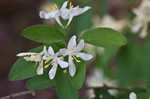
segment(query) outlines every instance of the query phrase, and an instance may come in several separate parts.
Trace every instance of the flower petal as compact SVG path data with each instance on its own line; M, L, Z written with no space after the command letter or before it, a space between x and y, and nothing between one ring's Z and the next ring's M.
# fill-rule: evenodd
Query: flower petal
M69 49L73 49L76 48L76 36L74 34L74 37L73 35L69 41L67 48Z
M92 8L89 6L85 6L83 9L82 7L83 11L82 9L81 14L84 13L90 9Z
M49 19L50 18L49 13L48 13L44 11L40 11L40 15L39 13L40 18L45 19Z
M50 69L49 74L49 79L51 79L51 80L55 78L53 77L55 77L58 65L56 62L53 67Z
M68 52L68 49L64 49L66 48L62 49L59 50L60 54L63 54L61 55L66 56Z
M48 48L48 52L50 55L54 55L55 54L53 48L51 46Z
M84 60L85 61L91 60L93 57L91 54L81 53L75 53L80 56L80 58Z
M19 56L18 57L24 56L35 55L38 53L29 52L26 52L24 53L20 53L15 56Z
M72 8L71 7L70 12L71 16L78 16L84 13L90 9L92 8L88 6L87 6L83 8L79 8L79 6L76 7Z
M42 60L39 64L39 65L36 72L37 72L37 75L42 75L43 73L43 62Z
M69 1L65 1L62 6L61 9L67 8L68 2Z
M49 13L48 12L49 20L51 18L55 18L55 19L60 16L60 12L57 8L56 10L54 10Z
M76 68L74 62L73 64L72 56L69 56L69 72L72 77L74 76L76 72Z
M42 60L47 60L48 56L44 55L42 58Z
M48 58L48 53L46 47L47 46L44 46L43 51L44 55L43 55L42 59L45 60Z
M68 63L64 61L59 59L58 57L57 60L57 61L61 68L67 68L68 67Z
M131 99L137 99L137 97L135 93L133 92L131 92L129 96L130 98Z
M77 51L79 51L83 50L84 46L84 40L80 40L79 44L77 46Z

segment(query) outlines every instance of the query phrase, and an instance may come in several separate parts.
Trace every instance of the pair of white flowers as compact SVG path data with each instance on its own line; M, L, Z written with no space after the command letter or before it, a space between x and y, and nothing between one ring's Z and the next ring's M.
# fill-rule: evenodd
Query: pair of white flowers
M79 8L79 6L74 7L72 4L72 2L70 2L70 4L67 0L66 3L65 1L60 9L59 9L56 4L52 7L52 9L49 8L47 11L40 11L40 17L43 19L55 19L57 22L61 27L65 27L65 28L69 26L72 20L75 16L78 16L82 14L92 8L88 6L87 6L83 8ZM63 20L68 20L68 22L66 26L63 25L60 20L60 16ZM69 8L67 8L68 4L69 3Z
M59 66L63 69L67 68L68 66L69 68L69 73L73 78L76 72L76 68L74 62L74 60L79 63L81 61L77 59L80 58L84 60L85 61L91 60L93 57L92 55L81 52L83 50L84 46L84 40L79 40L81 41L77 44L76 40L76 36L72 36L68 43L67 48L60 49L59 52L55 53L52 47L50 46L47 51L46 46L44 46L43 51L39 53L34 53L30 52L26 53L20 53L16 55L20 57L22 57L23 56L26 61L31 61L39 63L39 65L37 69L37 71L36 69L38 75L42 75L44 70L44 66L42 65L47 64L46 67L53 66L51 67L50 67L49 76L50 79L54 79L54 77L55 77L58 66ZM64 57L65 57L68 56L68 62L64 61Z
M147 35L148 29L148 25L150 21L150 16L149 18L150 14L150 0L142 0L142 1L141 5L137 8L136 7L133 11L136 15L136 19L135 17L134 22L132 27L132 31L136 33L140 31L141 32L140 35L141 38L145 38Z

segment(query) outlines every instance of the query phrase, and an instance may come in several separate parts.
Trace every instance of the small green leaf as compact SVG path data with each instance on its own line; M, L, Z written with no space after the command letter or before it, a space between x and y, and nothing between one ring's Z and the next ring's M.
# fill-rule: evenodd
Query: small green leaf
M44 75L38 76L33 77L32 79L27 81L26 87L29 89L36 90L44 89L52 86L56 84L55 83L54 80L50 80L48 74L49 73L44 73Z
M44 25L35 25L37 26L33 26L29 27L23 31L23 36L31 40L41 43L49 44L56 43L62 41L66 40L65 39L64 35L62 35L64 34L60 32L56 27L52 27Z
M75 76L73 77L71 77L71 83L73 87L77 89L81 88L85 79L86 67L85 63L83 62L79 63L76 63L76 69L77 71Z
M17 80L21 80L32 77L36 75L36 70L35 72L36 68L36 64L34 63L25 61L23 58L20 58L20 60L19 58L13 66L9 74L9 80L13 80L11 81Z
M72 87L70 80L67 75L66 75L62 72L63 71L58 68L57 71L56 78L55 76L56 90L58 94L59 98L60 99L78 99L78 90Z
M83 34L81 37L88 43L98 46L108 46L106 47L111 46L121 46L126 44L127 42L126 38L120 33L112 29L108 28L95 28L97 29L92 29L85 32Z

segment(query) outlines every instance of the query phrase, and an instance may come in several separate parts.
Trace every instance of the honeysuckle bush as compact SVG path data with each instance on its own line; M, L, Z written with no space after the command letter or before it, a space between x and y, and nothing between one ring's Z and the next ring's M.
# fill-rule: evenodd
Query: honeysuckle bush
M90 6L86 6L81 8L78 6L73 6L72 2L66 1L60 6L55 5L51 8L47 9L47 11L43 11L43 10L39 12L39 16L44 20L48 20L55 19L59 26L55 26L43 25L44 24L31 26L23 30L22 35L26 38L41 44L41 46L32 49L28 52L21 52L16 55L18 59L13 66L9 74L9 79L12 81L28 79L26 85L27 88L31 90L39 90L52 87L52 86L56 86L56 89L59 99L79 99L78 91L82 86L85 79L86 73L86 65L90 64L92 60L96 60L96 56L89 53L85 52L85 43L95 46L109 47L118 48L127 44L127 40L123 34L117 31L110 28L101 28L101 27L86 29L79 32L81 33L74 33L68 32L68 29L74 19L74 17L82 15L87 16L83 13L88 13L93 8ZM65 25L63 22L64 20L68 22ZM137 98L132 98L135 99Z

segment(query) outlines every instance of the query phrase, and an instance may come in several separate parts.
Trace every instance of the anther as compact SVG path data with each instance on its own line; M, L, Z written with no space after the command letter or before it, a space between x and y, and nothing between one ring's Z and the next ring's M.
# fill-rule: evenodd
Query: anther
M54 4L52 8L54 10L56 10L58 8L56 4Z
M76 60L76 62L80 63L81 61L80 60Z
M45 64L49 62L51 59L49 56L45 62Z
M81 56L78 55L74 55L78 58Z
M69 4L70 8L73 8L74 7L71 1Z
M77 59L77 58L73 56L73 57L76 61L76 62L80 63L78 62L82 62L81 61Z
M48 65L44 66L44 68L46 69L50 66Z
M49 9L48 7L47 12L50 12L50 8Z

